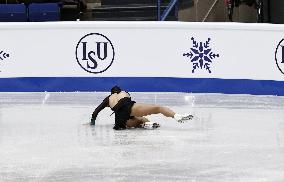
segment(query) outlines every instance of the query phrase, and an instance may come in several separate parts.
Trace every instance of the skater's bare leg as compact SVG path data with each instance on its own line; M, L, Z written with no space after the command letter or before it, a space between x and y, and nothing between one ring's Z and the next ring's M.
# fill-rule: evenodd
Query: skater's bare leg
M160 105L149 104L139 103L135 103L132 108L131 112L131 116L136 116L138 117L145 116L153 114L158 114L160 113L167 117L171 117L173 118L175 114L172 110L166 107L158 106Z
M173 118L177 121L179 122L183 122L187 120L189 120L193 118L193 116L189 114L183 114L185 115L178 114L174 112L170 109L169 108L157 105L151 104L135 103L132 108L131 112L131 116L137 116L137 117L150 115L153 114L158 114L160 113L167 117L169 117Z

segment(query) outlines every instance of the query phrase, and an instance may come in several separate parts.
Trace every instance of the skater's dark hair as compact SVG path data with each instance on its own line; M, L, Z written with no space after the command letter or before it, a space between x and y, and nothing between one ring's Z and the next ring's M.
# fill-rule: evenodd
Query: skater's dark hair
M111 90L111 94L117 93L117 94L121 92L121 88L117 86L114 86Z

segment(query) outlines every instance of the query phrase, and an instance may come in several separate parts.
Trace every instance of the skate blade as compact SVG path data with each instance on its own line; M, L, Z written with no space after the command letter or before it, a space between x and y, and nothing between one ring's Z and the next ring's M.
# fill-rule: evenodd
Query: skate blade
M182 120L189 120L193 119L194 116L193 115L189 115L184 117L183 116Z
M155 129L160 127L160 125L161 124L157 123L148 122L143 124L139 127L141 128L146 129Z

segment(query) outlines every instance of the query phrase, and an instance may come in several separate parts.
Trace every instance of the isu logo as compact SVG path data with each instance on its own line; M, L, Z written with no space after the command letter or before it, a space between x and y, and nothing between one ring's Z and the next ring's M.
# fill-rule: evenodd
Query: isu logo
M279 43L275 52L275 56L276 64L279 70L284 74L284 39L282 39Z
M101 73L107 70L112 64L113 63L115 54L113 45L109 39L106 36L99 33L91 33L82 37L79 41L76 47L76 59L81 68L90 73L95 73L93 74Z

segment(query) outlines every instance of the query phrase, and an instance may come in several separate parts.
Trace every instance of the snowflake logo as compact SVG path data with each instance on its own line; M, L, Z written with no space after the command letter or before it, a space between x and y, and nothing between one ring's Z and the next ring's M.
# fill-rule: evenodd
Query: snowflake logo
M9 54L6 53L2 51L0 51L0 60L3 60L9 57Z
M9 54L4 52L5 51L0 50L0 63L6 59L9 58L10 55ZM1 73L1 69L0 71Z
M211 73L211 69L210 67L213 60L214 59L217 57L219 57L219 54L216 54L211 51L212 50L209 45L211 40L209 37L208 39L205 43L201 42L198 43L193 37L191 39L193 43L193 47L189 50L192 50L188 53L184 53L183 56L189 57L191 62L193 63L193 68L192 73L194 73L197 68L203 69L204 68L210 73Z

